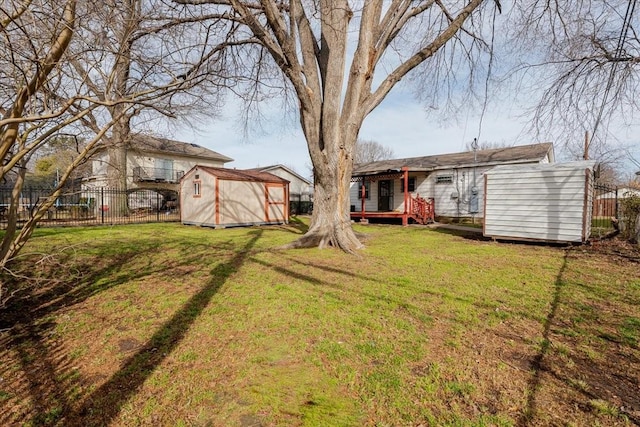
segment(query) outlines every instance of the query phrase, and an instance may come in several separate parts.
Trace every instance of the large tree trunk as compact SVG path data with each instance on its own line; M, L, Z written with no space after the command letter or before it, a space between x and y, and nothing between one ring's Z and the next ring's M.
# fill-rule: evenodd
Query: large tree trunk
M110 190L107 195L106 203L109 208L109 215L114 216L127 216L129 212L127 191L128 189L128 177L133 171L128 171L127 158L127 152L130 145L130 126L129 117L124 114L116 123L113 128L111 137L107 140L109 159L109 166L107 170L107 186ZM120 114L118 111L115 115Z
M314 205L310 228L304 236L289 246L294 248L316 246L321 247L333 246L352 253L363 247L351 226L349 189L352 167L352 157L358 132L365 115L358 111L357 96L351 95L352 87L347 89L348 94L343 105L344 67L345 69L348 27L352 14L347 1L321 0L321 15L322 35L318 57L321 84L312 84L313 79L308 79L305 89L309 95L300 106L301 124L306 137L314 170ZM362 84L362 70L352 70L351 74L357 76L349 86Z
M352 168L351 154L355 140L349 144L339 144L343 148L325 150L321 159L314 159L314 204L310 227L305 235L287 247L291 248L314 247L324 248L328 246L332 246L352 253L364 246L352 228L350 217L350 180Z

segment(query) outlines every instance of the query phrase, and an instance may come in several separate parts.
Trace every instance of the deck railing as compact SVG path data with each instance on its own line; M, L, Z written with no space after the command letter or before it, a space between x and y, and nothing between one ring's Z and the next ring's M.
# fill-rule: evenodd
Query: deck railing
M144 167L139 166L134 168L133 173L134 181L139 182L143 181L166 182L178 182L184 175L184 171L181 171L168 168Z
M416 221L422 224L430 223L435 221L434 198L422 198L419 194L410 198L410 209L409 213L413 216Z

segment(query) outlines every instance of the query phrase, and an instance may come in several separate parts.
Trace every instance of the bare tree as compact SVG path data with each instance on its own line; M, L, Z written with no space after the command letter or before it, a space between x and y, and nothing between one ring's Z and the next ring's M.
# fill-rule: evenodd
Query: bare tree
M221 46L208 46L207 41L213 32L231 31L228 22L219 20L217 16L209 14L207 25L185 12L185 8L163 0L109 0L88 6L87 17L77 31L83 42L72 44L70 49L73 53L68 78L75 82L73 90L79 87L92 97L103 99L119 99L170 85L171 89L149 102L118 103L106 109L106 116L102 117L90 114L81 123L95 133L103 121L119 117L112 129L101 142L108 147L110 167L108 177L108 186L127 189L126 158L132 126L138 128L152 128L156 118L187 119L205 115L210 118L217 114L220 99L216 85L220 85L224 64L219 57Z
M365 140L357 139L353 157L354 164L359 164L382 160L392 159L394 157L394 153L392 149L372 140Z
M177 60L178 53L172 51L172 68L161 66L154 68L129 67L125 71L120 67L103 67L107 63L129 62L126 47L118 46L118 55L110 56L85 31L104 3L100 1L84 1L68 0L61 5L53 0L16 1L5 1L0 9L0 140L0 179L13 187L6 218L7 223L0 247L0 272L6 272L9 264L28 241L37 223L52 206L75 169L86 161L96 150L98 141L113 135L112 130L118 126L127 126L131 117L145 108L152 108L156 105L173 105L166 102L167 97L178 97L187 88L212 75L205 46L201 42L196 49L190 44L185 44L189 52L180 51L182 60ZM70 134L82 134L85 143L60 173L57 184L46 199L40 200L36 206L29 206L29 215L18 229L19 212L25 208L20 202L28 163L53 137ZM159 21L156 28L147 32L157 34L168 28L175 28L174 22ZM127 90L96 90L98 80L107 88L118 85L121 80L125 81ZM106 39L117 33L109 29L110 20L99 23ZM0 306L5 300L3 281L0 281ZM124 76L128 73L135 76L136 85L131 85L132 80Z
M201 5L204 11L211 7L239 27L238 36L252 39L254 43L238 55L237 74L253 82L252 101L263 88L272 88L282 78L293 92L298 105L300 121L307 143L313 167L315 184L313 214L308 232L290 247L335 246L350 252L363 247L350 225L349 208L349 185L357 136L365 117L382 102L394 86L412 71L436 58L436 70L426 70L441 80L467 60L475 60L477 52L486 48L481 27L492 22L484 20L480 12L484 9L496 10L497 1L478 0L450 1L373 0L369 1L326 0L312 1L295 0L283 1L269 0L251 1L229 0L174 0L181 4ZM450 60L450 68L439 67ZM353 44L356 48L352 55L348 51ZM280 73L273 73L272 63ZM437 92L438 85L428 89Z
M540 100L533 110L533 123L538 134L554 132L573 158L582 158L584 153L584 133L588 130L590 157L612 163L619 162L626 155L623 148L615 149L611 141L614 137L609 128L613 121L630 124L639 106L636 94L640 89L640 40L636 27L638 22L636 1L598 0L571 0L563 2L536 1L532 2L516 2L511 16L514 20L508 26L508 36L517 43L517 52L527 51L527 55L513 56L525 59L518 65L516 75L522 88L527 88L537 92L542 88Z
M505 141L498 142L492 141L477 141L474 137L474 140L465 144L465 148L467 151L480 150L485 150L501 148L509 147L513 146L513 143L510 144Z

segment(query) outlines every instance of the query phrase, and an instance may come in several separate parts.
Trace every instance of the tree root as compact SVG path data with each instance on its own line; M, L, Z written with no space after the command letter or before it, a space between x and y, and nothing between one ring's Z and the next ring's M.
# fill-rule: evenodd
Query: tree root
M304 235L292 242L282 246L278 249L297 249L317 247L321 249L329 247L334 247L342 250L348 253L355 254L357 250L364 248L363 242L369 237L365 234L352 232L336 232L336 229L324 230L310 230Z

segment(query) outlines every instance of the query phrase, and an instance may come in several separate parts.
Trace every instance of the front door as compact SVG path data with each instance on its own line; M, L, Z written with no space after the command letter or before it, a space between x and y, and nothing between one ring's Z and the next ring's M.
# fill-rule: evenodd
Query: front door
M378 186L378 211L390 211L393 204L393 188L391 180L380 180Z

